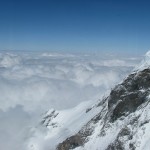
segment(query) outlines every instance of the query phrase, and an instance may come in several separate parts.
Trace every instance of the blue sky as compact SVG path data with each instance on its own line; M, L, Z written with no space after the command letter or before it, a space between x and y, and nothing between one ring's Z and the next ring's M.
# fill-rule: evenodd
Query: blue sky
M150 12L149 5L150 7L150 2L146 1L130 0L4 0L0 2L0 49L3 50L7 49L20 50L39 50L62 51L124 51L143 52L147 51L150 47Z

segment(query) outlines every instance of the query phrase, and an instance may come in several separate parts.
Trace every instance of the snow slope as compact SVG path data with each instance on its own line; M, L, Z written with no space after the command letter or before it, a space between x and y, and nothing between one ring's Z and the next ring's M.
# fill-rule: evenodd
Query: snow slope
M39 129L33 129L35 132L35 137L32 137L28 145L28 149L35 150L44 150L48 149L52 150L56 149L56 146L61 142L72 135L78 132L81 128L83 126L100 111L104 107L97 107L97 103L100 103L96 101L95 100L95 104L93 106L93 101L86 101L88 102L83 102L77 106L73 108L59 111L52 109L48 110L45 114L44 113L42 118L41 124L47 127L47 130L45 136L38 134L37 133ZM42 142L41 144L41 140L39 143L37 136L43 136Z

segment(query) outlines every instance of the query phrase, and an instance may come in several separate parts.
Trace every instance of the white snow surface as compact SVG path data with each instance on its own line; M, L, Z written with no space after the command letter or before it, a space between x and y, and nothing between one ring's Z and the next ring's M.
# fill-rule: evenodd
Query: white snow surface
M87 102L83 102L77 106L71 109L64 110L60 111L56 111L55 114L57 114L56 117L52 118L47 127L47 130L45 136L40 136L43 134L36 134L39 132L39 128L34 130L35 134L31 139L29 139L28 145L28 149L31 150L44 150L48 149L51 150L55 150L57 145L68 137L69 137L77 133L81 128L84 125L99 112L102 108L103 107L95 107L93 110L86 113L86 109L91 107L93 103L93 101L89 101ZM54 110L55 109L51 109L44 115L48 115L51 114ZM39 140L40 138L40 142Z

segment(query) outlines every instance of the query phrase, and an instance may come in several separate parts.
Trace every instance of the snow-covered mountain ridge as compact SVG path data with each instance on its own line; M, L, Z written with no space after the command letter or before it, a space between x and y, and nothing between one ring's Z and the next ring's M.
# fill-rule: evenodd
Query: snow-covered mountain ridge
M150 88L149 90L150 84L150 69L144 69L144 70L134 73L128 76L122 83L118 85L111 91L110 95L106 98L104 103L101 103L100 108L101 106L103 111L100 110L98 114L91 119L76 135L78 135L78 140L72 140L73 136L67 139L57 146L57 150L67 150L71 149L82 150L86 150L90 149L97 150L127 150L132 149L132 150L136 149L141 150L145 149L148 150L150 145L146 142L150 140L150 136L148 132L150 128L150 115L149 111L150 107ZM84 138L83 135L87 135ZM90 132L90 134L85 134Z
M92 102L94 101L85 102L72 109L61 111L50 110L44 115L41 123L48 128L47 136L43 137L51 143L51 146L45 147L45 150L68 150L72 149L79 150L136 150L149 150L150 145L148 141L150 140L150 136L149 132L150 128L150 85L150 52L148 52L145 58L139 66L135 68L135 70L121 83L117 85L111 90L110 94L108 94L98 101ZM35 150L41 150L33 146Z

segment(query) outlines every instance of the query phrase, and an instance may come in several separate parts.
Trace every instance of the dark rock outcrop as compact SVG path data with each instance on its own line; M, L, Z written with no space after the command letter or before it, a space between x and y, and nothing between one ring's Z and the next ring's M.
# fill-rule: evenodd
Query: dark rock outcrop
M112 112L111 117L111 121L113 121L117 120L121 116L129 114L133 112L143 103L147 100L147 97L149 94L150 80L150 69L146 69L140 72L134 73L128 76L128 77L123 83L118 85L112 90L108 99L108 109L113 111Z
M82 146L84 143L84 141L79 134L77 134L68 138L63 142L58 145L57 150L66 150L73 149L79 146Z

